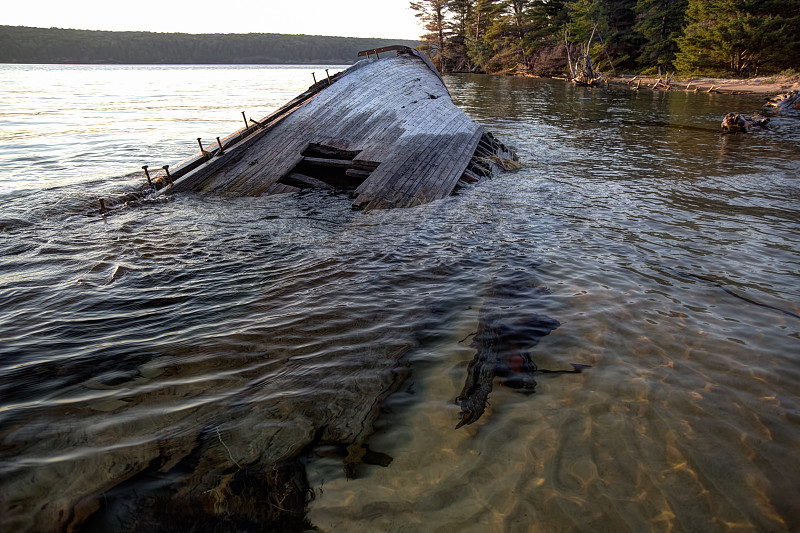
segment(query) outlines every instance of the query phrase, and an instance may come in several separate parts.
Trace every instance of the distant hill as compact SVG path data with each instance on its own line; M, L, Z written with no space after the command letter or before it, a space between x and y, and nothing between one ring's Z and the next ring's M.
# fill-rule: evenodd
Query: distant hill
M416 47L420 42L404 40L251 33L247 34L201 34L99 31L11 26L0 26L0 63L88 64L349 64L356 61L358 51L396 44Z

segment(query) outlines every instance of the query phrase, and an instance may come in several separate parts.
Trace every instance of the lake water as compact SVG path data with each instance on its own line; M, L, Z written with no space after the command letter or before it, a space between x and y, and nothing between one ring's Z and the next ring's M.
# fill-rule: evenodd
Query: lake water
M519 153L525 167L438 202L410 209L363 213L351 210L349 197L320 191L261 198L226 198L188 194L145 197L98 216L97 198L122 198L143 186L142 165L173 165L195 153L197 136L209 142L242 126L242 110L257 120L304 90L329 67L2 66L0 72L0 528L4 531L255 531L275 517L289 532L314 526L323 531L797 531L800 527L800 189L800 121L797 116L775 117L766 132L721 137L718 123L727 111L754 112L763 104L761 97L578 88L558 81L469 75L444 77L456 104ZM464 385L481 314L488 308L511 325L545 314L562 324L547 336L519 344L541 369L570 369L570 363L592 366L579 374L537 374L536 394L524 394L495 381L487 410L477 422L454 430L461 409L454 401ZM304 517L286 518L291 501L308 488L313 495ZM381 457L351 470L354 442ZM497 286L514 288L506 301L492 299Z

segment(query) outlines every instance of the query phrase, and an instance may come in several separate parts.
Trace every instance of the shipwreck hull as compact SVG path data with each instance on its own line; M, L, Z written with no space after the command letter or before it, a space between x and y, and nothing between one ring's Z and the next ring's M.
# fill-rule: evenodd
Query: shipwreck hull
M257 196L291 192L310 187L348 190L355 196L354 206L363 209L409 207L447 197L461 183L480 181L498 168L491 159L515 160L516 156L458 108L453 102L439 74L423 54L404 47L393 47L397 53L394 57L363 60L329 80L323 80L270 116L254 122L255 126L237 132L174 171L173 191L199 191L234 196Z

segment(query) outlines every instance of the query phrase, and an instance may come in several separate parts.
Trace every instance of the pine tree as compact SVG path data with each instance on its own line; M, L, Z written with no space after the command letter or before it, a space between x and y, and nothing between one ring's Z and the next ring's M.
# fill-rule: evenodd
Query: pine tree
M496 51L500 47L498 42L494 39L496 22L502 14L505 5L499 0L476 0L474 9L475 27L475 39L469 41L468 52L473 62L486 72L490 72L494 70L492 66Z
M529 58L530 67L533 72L544 74L552 74L563 71L566 59L563 51L564 47L564 30L569 17L564 0L533 0L528 10L529 30L526 36L524 45Z
M472 70L472 62L468 51L473 37L471 30L473 24L475 9L475 0L448 0L448 11L450 15L447 25L450 36L447 43L446 56L448 62L454 71Z
M636 64L636 59L644 43L644 38L634 30L636 19L635 8L638 0L602 0L607 17L608 33L602 35L606 58L613 63L612 68L621 69L633 69Z
M665 70L673 68L672 62L678 49L676 40L682 33L682 28L688 1L684 0L638 0L635 9L638 19L633 29L644 37L645 43L638 58L638 64L643 67L661 67Z
M428 48L429 55L434 62L438 61L440 71L445 72L446 63L445 62L445 33L447 29L446 15L448 4L448 0L422 0L410 3L410 8L417 12L415 16L422 22L423 27L428 33L422 36Z
M779 3L769 0L689 0L686 18L687 25L684 35L677 39L679 49L674 63L678 69L688 72L730 73L736 76L756 75L760 72L779 69L782 65L798 61L793 55L797 50L798 37L797 32L798 0L789 0Z

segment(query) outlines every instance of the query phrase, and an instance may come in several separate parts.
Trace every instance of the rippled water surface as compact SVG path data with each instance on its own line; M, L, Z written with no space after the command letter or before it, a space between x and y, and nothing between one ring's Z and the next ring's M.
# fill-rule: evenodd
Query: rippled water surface
M3 530L56 531L75 526L86 531L255 530L277 517L290 530L312 526L327 531L796 531L799 527L800 435L800 118L774 117L767 132L721 137L718 123L727 111L756 112L760 97L577 88L555 81L479 76L446 76L452 97L468 114L518 151L525 167L444 200L412 209L364 213L351 210L349 197L314 191L266 198L226 198L186 194L115 203L108 217L97 215L97 198L119 199L143 186L142 165L174 164L194 153L197 137L211 140L241 127L241 112L258 119L308 87L314 67L121 67L1 66L0 97L0 466L0 525ZM570 369L570 363L592 366L579 374L537 374L536 394L523 394L495 380L486 412L476 423L457 429L459 396L476 350L475 335L488 312L507 331L518 332L514 347L542 369ZM314 497L296 522L282 515L307 482ZM525 336L525 325L545 315L561 323L549 336ZM498 300L497 287L514 288Z

